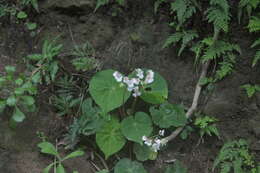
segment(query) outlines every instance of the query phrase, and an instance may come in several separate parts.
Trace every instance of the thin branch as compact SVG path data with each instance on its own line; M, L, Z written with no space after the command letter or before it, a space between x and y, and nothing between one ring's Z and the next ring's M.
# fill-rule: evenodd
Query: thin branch
M187 119L189 119L194 112L196 111L200 94L202 89L202 85L200 83L201 79L205 78L207 73L208 68L210 63L210 61L205 62L202 66L202 71L199 79L197 83L194 95L192 104L190 108L188 110L186 114ZM178 134L182 131L184 127L180 127L178 128L170 135L162 139L162 141L166 141L164 142L166 143L171 140L178 136Z

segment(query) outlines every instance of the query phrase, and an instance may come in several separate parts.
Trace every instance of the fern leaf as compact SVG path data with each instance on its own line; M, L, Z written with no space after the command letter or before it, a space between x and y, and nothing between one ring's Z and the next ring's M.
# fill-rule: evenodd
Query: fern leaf
M256 40L255 40L253 44L252 43L251 48L253 48L259 45L260 45L260 38Z
M182 39L183 35L183 33L181 32L177 32L168 37L163 46L163 48L166 48L173 44L177 43L178 42Z
M181 47L178 52L178 56L180 56L184 49L185 49L189 42L198 37L198 34L194 31L190 31L188 32L184 32L183 34L182 43Z
M260 18L255 16L253 16L250 20L248 25L249 31L250 32L256 32L260 31Z
M224 32L228 32L228 26L230 19L229 9L229 5L227 1L228 0L211 0L210 3L211 7L206 11L207 15L207 19L210 23L214 23L213 24L216 29L220 29L224 31Z
M252 65L252 67L254 67L260 59L260 50L258 50L255 55L254 58Z

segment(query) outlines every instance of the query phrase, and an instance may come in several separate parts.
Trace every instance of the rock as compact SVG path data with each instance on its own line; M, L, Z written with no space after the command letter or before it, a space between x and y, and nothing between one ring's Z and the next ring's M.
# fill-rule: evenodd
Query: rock
M74 7L81 8L94 8L96 3L96 0L48 0L48 2L47 0L43 6L43 8L51 8L49 9L58 8L70 8Z

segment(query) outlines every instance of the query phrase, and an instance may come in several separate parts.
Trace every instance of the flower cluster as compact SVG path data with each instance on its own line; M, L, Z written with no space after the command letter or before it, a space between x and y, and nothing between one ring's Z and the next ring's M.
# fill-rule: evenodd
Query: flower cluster
M151 147L154 152L158 152L163 145L165 145L165 142L163 140L159 139L159 137L154 138L154 139L146 137L147 136L143 136L142 139L145 145L149 146L150 147ZM165 130L160 130L159 132L159 136L164 136L164 134Z
M139 69L135 69L135 73L136 77L132 78L126 77L128 76L123 76L120 72L116 71L113 74L114 77L116 81L124 84L127 86L127 90L131 92L133 91L133 94L131 94L135 97L137 97L141 95L140 88L140 86L148 84L151 84L154 80L154 72L151 70L147 70L146 75L145 77L144 72L142 69L138 68Z

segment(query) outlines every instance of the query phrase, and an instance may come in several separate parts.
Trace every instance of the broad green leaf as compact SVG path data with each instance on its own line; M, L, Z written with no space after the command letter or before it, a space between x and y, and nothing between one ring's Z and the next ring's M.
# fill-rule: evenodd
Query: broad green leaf
M24 104L30 106L34 104L35 102L34 98L31 96L22 96L21 98Z
M23 112L16 106L14 110L14 112L12 116L12 119L16 122L22 122L25 118L25 116Z
M66 173L64 168L62 164L60 162L57 168L57 173Z
M154 160L157 158L157 154L159 153L152 151L154 150L150 149L152 148L146 145L141 145L137 143L135 143L134 146L133 150L137 159L137 160L142 161L150 160Z
M158 104L162 103L166 101L168 97L168 88L167 83L163 77L157 73L155 71L154 81L150 84L144 86L141 90L142 95L140 97L146 102L153 104Z
M14 73L16 70L17 69L13 66L8 66L10 65L6 66L5 67L5 71L9 74Z
M17 100L15 96L13 95L12 95L8 97L6 102L8 106L14 106L16 104Z
M22 85L23 83L23 79L19 78L15 80L15 84L18 85Z
M142 112L138 112L134 115L136 116L130 116L126 118L121 122L121 126L122 132L127 139L141 144L143 143L142 138L144 136L150 136L150 133L151 135L153 129L152 124L152 122L150 118L146 113Z
M46 167L43 171L43 173L49 173L50 170L54 165L56 163L52 163Z
M129 97L130 96L130 92L126 89L125 85L122 84L116 81L113 76L114 70L106 70L99 72L94 75L90 82L89 89L91 95L94 100L104 111L104 112L108 112L114 109L119 107L125 103Z
M23 19L27 18L28 15L23 11L20 11L17 15L18 20L19 19Z
M75 151L66 156L63 160L71 159L72 158L79 157L83 155L84 155L84 151L80 150L76 150L78 151Z
M124 137L121 132L120 128L120 124L118 120L114 118L111 119L111 120L105 123L103 127L100 131L96 133L96 142L99 147L105 155L106 159L117 152L122 149L126 142L126 141Z
M48 142L42 142L37 145L41 150L42 153L49 154L55 156L59 158L59 155L53 144L52 144Z
M43 59L43 55L41 54L30 54L32 55L28 55L27 58L34 61L38 61L42 59Z
M6 101L2 100L0 100L0 114L3 112L6 106Z
M146 171L141 163L134 161L129 160L131 159L123 158L125 159L121 159L116 165L114 169L114 173L147 173L147 171Z
M183 167L183 166L180 161L176 160L174 164L175 165L172 165L168 167L167 168L165 172L166 173L187 173L187 168Z
M35 83L41 83L41 72L39 71L35 73L32 77L32 82Z
M163 103L165 104L160 105L159 109L155 107L151 107L150 110L150 111L154 124L158 125L161 128L168 128L172 126L177 127L183 126L186 124L187 120L185 114L184 108L180 105L176 105L168 103Z

